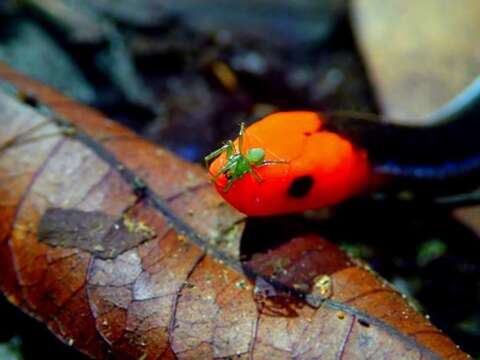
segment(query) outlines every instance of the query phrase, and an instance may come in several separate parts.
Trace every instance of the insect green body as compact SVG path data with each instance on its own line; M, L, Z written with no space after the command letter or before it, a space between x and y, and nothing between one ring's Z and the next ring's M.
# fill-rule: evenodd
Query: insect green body
M214 182L220 175L225 174L227 180L227 184L223 190L224 192L228 191L234 182L240 179L247 173L251 174L257 182L262 182L263 180L260 175L256 172L256 168L266 165L276 163L286 163L286 161L265 160L265 150L262 148L251 148L245 154L243 150L243 139L245 132L243 122L240 127L239 138L239 145L237 150L233 141L230 140L220 148L214 151L205 157L205 162L207 169L209 165L209 162L223 153L226 153L226 161L225 165L212 175Z

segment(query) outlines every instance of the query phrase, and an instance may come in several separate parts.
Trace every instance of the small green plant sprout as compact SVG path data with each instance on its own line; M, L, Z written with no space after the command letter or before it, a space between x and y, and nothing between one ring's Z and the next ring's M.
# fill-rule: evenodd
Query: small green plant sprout
M215 174L211 174L213 182L221 175L224 173L227 179L227 184L223 189L224 193L228 191L234 182L240 179L247 173L251 174L258 183L264 181L255 169L259 167L271 164L284 164L288 161L278 160L265 160L265 150L260 147L251 148L244 152L245 123L241 123L238 139L238 149L236 148L234 143L232 140L228 140L223 146L209 154L204 158L206 167L209 168L210 162L222 154L226 153L226 164L218 170Z

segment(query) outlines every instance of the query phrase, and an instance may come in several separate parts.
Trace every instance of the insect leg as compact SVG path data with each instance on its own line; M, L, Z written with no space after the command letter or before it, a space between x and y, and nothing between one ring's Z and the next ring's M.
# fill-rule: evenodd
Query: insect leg
M245 130L245 124L243 121L240 125L239 138L239 153L242 154L243 154L243 142Z
M232 178L228 179L227 185L223 188L223 191L226 192L230 189L234 182L234 180L235 179Z
M272 164L288 164L289 162L285 160L265 160L261 163L260 167L261 166Z
M228 140L227 144L228 148L227 147L226 153L227 159L231 157L234 153L235 149L235 146L232 140Z
M206 168L208 168L209 161L210 161L218 156L222 153L226 151L228 152L230 144L226 144L224 145L218 149L212 152L206 156L204 158Z
M215 181L221 174L225 173L237 165L236 162L227 162L227 164L226 164L216 172L212 179Z
M258 183L260 183L264 181L263 179L253 167L249 170L249 172L254 178Z

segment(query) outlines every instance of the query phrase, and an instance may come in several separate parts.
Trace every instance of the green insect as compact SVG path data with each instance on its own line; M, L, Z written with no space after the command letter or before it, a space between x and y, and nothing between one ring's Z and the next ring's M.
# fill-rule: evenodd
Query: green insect
M223 192L227 192L235 181L240 179L247 173L251 174L257 182L262 182L263 180L256 170L256 168L271 164L287 163L286 161L278 160L265 160L265 150L259 147L251 148L245 153L244 150L243 142L245 134L245 124L241 122L238 140L238 149L236 148L234 143L232 140L228 140L226 144L211 153L204 158L206 167L208 168L211 161L225 152L227 159L226 164L214 174L211 174L214 182L221 174L225 174L228 181L226 186L223 188Z

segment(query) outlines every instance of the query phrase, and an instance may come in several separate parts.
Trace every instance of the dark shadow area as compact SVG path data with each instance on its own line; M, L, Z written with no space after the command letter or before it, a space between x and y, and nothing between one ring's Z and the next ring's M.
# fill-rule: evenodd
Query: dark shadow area
M14 345L19 347L24 360L50 359L88 360L88 358L80 353L76 350L65 345L46 329L45 325L25 314L15 307L7 302L4 297L0 294L0 317L1 321L0 332L0 342L7 342L16 337L20 338L19 343Z

